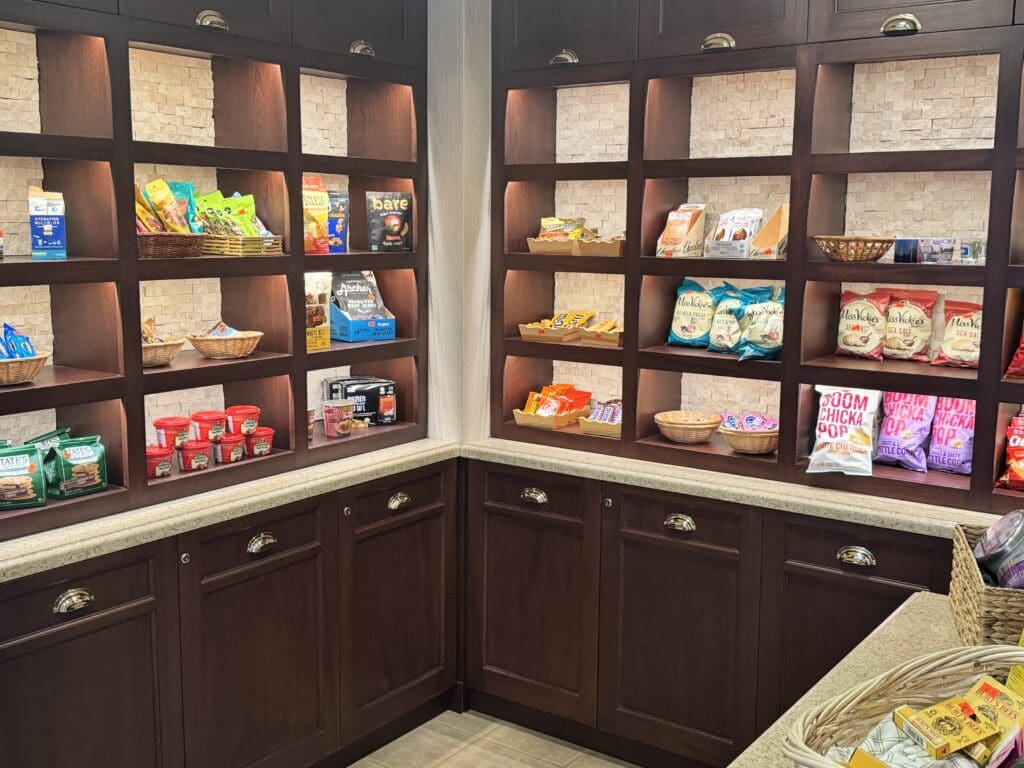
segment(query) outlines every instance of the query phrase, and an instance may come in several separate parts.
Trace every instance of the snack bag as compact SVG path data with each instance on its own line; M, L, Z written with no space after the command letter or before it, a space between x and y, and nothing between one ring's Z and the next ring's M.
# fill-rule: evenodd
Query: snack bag
M1005 374L1006 378L1024 378L1024 330L1022 333L1017 349Z
M162 179L158 179L145 185L145 194L152 207L168 232L187 234L191 231L168 184Z
M225 210L225 199L222 193L218 190L196 198L198 222L204 233L234 236L242 236L243 232L239 224L228 215Z
M741 311L750 304L770 299L774 292L771 286L742 290L738 290L726 282L726 291L716 308L709 336L709 351L725 353L733 353L737 351L742 338L743 330L747 324Z
M329 192L329 209L328 228L329 250L330 254L347 254L348 246L349 199L348 192Z
M815 444L809 460L808 473L840 472L853 476L872 476L872 461L876 439L877 417L881 393L876 391L823 386L816 386L820 397Z
M237 194L224 200L226 215L236 222L245 237L260 237L260 230L256 222L257 218L255 212L255 199L253 195L241 195Z
M974 303L955 301L946 301L944 311L946 324L939 353L932 361L932 365L942 365L954 367L979 368L982 327L982 306Z
M568 329L585 327L594 318L597 313L593 310L576 310L556 314L552 319L550 327L557 329L568 328Z
M938 398L933 396L887 392L883 397L885 415L878 438L878 447L875 459L878 463L898 465L911 470L921 472L927 471L926 448Z
M203 230L198 220L194 184L190 182L169 182L168 185L191 232L195 234L201 234Z
M938 400L932 428L931 445L928 452L927 465L930 469L958 474L971 475L972 469L976 403L972 400L942 397Z
M18 332L16 328L7 323L3 323L3 343L10 358L32 358L37 356L37 351L32 342L29 336Z
M141 323L141 335L143 345L150 344L156 344L165 341L157 332L157 327L154 318L149 318Z
M61 428L43 434L25 441L25 445L33 445L39 449L42 457L53 447L57 445L61 440L70 439L71 436L69 428Z
M413 202L411 193L393 192L366 192L366 201L369 251L374 252L410 252L412 248L412 224Z
M1017 490L1024 490L1024 416L1019 415L1012 418L1006 430L1005 455L1005 470L996 483L996 487Z
M886 317L886 326L883 356L887 359L922 361L927 362L929 358L929 349L932 333L932 318L934 306L938 299L938 293L930 291L897 291L892 294Z
M37 446L27 444L22 446L0 449L0 510L6 510L44 506L46 502L46 484L43 474L43 465L42 454Z
M782 288L778 299L755 302L739 308L741 328L746 322L737 351L741 361L752 359L771 360L780 356L783 346L785 288Z
M562 241L580 239L584 231L586 219L581 217L564 219L556 217L548 217L542 219L537 239L544 241Z
M334 275L331 289L334 305L351 319L364 320L390 317L391 315L384 304L373 272L348 272Z
M838 342L836 354L878 360L882 359L886 332L888 308L891 300L891 291L880 290L864 295L849 291L844 291L841 302L838 331Z
M161 232L165 231L163 224L159 218L149 205L142 192L139 186L135 184L135 208L137 223L141 228L141 233L152 232Z
M218 321L207 333L206 335L216 337L230 337L239 335L239 331L229 326L223 321Z
M700 204L684 204L676 210L669 213L666 226L658 241L656 255L660 258L700 258L702 254L702 247L706 205Z
M303 181L304 243L306 255L328 255L330 251L328 232L328 223L330 204L329 196L324 179L320 177L305 177Z
M672 345L700 348L707 348L710 342L710 334L718 303L728 289L725 285L708 290L694 280L685 279L677 289L677 298L667 344Z
M105 449L99 436L62 440L46 454L44 462L49 496L60 499L68 499L104 490L108 487Z

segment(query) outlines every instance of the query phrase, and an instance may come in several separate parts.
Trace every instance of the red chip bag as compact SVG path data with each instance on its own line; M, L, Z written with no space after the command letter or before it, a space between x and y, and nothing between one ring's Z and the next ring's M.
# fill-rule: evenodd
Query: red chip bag
M891 298L891 291L877 290L870 294L860 294L850 291L843 291L840 308L836 354L878 360L882 359L886 335L887 313Z
M1024 490L1024 419L1017 417L1012 420L1006 431L1006 467L1004 473L997 482L997 487L1018 490Z
M978 368L981 348L982 322L982 305L957 301L946 301L944 311L946 323L939 352L932 362L933 365L970 368Z
M1024 332L1023 332L1017 349L1006 373L1006 377L1015 378L1024 378Z
M906 290L894 292L888 308L884 348L884 358L928 362L932 332L932 323L933 309L939 295L934 291Z

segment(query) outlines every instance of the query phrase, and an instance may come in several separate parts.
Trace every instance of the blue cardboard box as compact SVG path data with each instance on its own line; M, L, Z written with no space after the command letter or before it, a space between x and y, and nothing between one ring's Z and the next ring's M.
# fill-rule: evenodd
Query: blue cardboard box
M65 205L62 193L46 192L36 186L29 189L29 209L31 244L31 257L35 260L64 260L68 259L65 214Z
M343 312L332 302L330 308L331 339L336 341L353 342L380 341L389 341L396 339L396 321L391 312L385 317L366 320L362 319L353 319Z

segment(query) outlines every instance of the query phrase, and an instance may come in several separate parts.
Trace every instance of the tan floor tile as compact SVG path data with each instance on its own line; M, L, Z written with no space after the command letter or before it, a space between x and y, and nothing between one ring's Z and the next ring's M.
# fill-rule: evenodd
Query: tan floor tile
M568 768L638 768L632 764L624 762L611 757L606 756L591 752L587 752L577 758L569 764Z
M471 736L478 737L498 726L498 721L486 715L472 711L461 714L451 711L445 711L431 722L444 725Z
M376 762L367 757L351 765L349 768L384 768L381 763Z
M555 764L529 755L499 744L482 739L449 757L437 764L436 768L552 768Z
M583 751L567 743L514 725L502 723L484 736L485 741L502 745L557 766L566 766Z
M380 764L386 768L424 768L455 752L465 746L473 737L445 725L431 722L403 736L369 756L370 760Z

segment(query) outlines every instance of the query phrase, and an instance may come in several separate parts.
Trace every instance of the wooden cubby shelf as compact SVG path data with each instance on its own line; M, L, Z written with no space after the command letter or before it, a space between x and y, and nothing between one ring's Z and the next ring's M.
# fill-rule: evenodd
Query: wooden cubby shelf
M76 257L63 262L34 261L29 256L17 255L6 255L0 261L0 285L9 286L42 285L72 283L113 282L119 277L120 271L118 262L113 258Z
M903 392L966 398L976 398L978 391L978 371L973 369L939 367L919 362L897 361L879 361L833 355L805 361L800 369L803 379L809 383L834 386L848 386L886 391Z
M626 263L623 258L615 257L557 256L538 255L530 253L510 253L505 255L505 268L509 270L529 270L552 272L569 272L607 274L624 274Z
M815 257L805 263L805 274L808 280L822 282L833 282L872 283L881 285L894 284L906 284L952 286L969 286L984 287L987 273L986 268L977 266L880 263L843 263L824 260Z
M599 365L620 366L622 362L622 349L605 345L587 344L582 342L557 344L532 342L516 337L511 337L505 340L505 352L510 355L537 359L566 361Z
M324 369L364 362L373 362L408 357L421 354L422 346L417 339L399 337L394 340L385 341L347 342L332 341L330 350L309 352L309 369Z
M782 381L782 364L780 360L764 361L740 361L737 356L713 352L706 350L664 345L639 349L639 367L647 369L725 376L734 378L770 381Z
M816 154L812 156L811 163L812 172L820 174L844 174L922 172L991 171L995 155L993 150L976 150L912 151L901 152L897 151Z
M146 394L189 387L213 386L225 383L287 374L292 366L292 359L290 355L278 353L257 351L245 358L234 360L217 360L204 358L194 350L182 351L170 365L144 369L143 388Z

